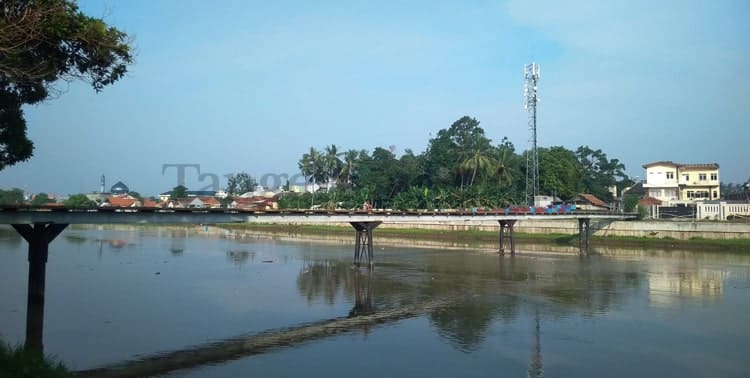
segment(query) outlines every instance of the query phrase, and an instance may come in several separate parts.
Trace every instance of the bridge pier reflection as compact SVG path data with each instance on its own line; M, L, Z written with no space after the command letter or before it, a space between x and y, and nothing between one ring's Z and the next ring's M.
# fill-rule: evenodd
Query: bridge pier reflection
M505 253L506 245L509 249L511 254L514 255L515 253L515 244L513 236L513 228L517 220L498 220L500 225L499 236L499 252L501 255Z
M590 218L578 218L579 228L579 245L580 253L588 253L589 249L590 233Z
M362 273L358 271L353 275L354 287L354 296L355 304L349 313L349 317L374 314L376 310L374 302L372 283L372 272Z
M33 224L12 224L13 228L29 243L28 258L29 265L28 284L26 328L25 350L43 354L43 338L44 304L46 273L46 266L48 255L49 244L66 228L67 224L58 224L37 223Z
M354 259L354 264L359 267L364 257L366 257L369 268L372 268L374 264L373 230L383 222L377 221L373 221L371 222L349 222L354 228L356 232L355 250Z

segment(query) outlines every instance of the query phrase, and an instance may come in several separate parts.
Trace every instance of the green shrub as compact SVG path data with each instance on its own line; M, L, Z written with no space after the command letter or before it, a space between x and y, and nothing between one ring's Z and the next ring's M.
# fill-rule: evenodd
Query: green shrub
M68 378L74 376L60 363L33 352L26 351L23 347L9 347L0 341L0 377L29 378L33 377L48 378Z

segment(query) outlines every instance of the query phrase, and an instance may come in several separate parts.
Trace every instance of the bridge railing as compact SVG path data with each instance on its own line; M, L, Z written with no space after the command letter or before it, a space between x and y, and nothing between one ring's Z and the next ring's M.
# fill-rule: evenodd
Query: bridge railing
M635 213L626 213L602 210L585 210L551 211L547 208L519 207L492 209L461 209L409 210L375 209L364 210L336 209L263 209L217 208L174 208L152 207L115 207L73 208L58 206L17 206L0 206L0 212L43 212L66 213L171 213L224 214L238 214L315 215L383 215L428 216L458 216L462 217L471 216L533 215L543 215L548 216L577 214L578 215L634 215Z

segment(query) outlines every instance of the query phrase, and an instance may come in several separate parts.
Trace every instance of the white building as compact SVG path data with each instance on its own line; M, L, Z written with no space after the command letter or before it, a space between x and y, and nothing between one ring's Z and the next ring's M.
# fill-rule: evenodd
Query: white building
M679 200L679 193L678 170L677 164L670 161L660 161L658 162L650 163L643 166L646 170L645 182L643 184L645 195L659 200L665 203L673 202Z

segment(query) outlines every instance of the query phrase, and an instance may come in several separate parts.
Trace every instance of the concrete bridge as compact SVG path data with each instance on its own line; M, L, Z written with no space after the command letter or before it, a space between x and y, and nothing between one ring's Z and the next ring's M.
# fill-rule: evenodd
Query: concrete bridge
M499 226L499 253L504 254L506 249L515 254L515 243L513 237L513 228L517 220L549 219L577 219L579 224L579 246L582 252L587 251L590 237L590 219L611 220L627 220L636 218L635 214L622 213L576 212L564 214L534 214L502 209L490 211L399 211L377 210L361 211L339 210L288 210L256 211L236 209L174 209L152 208L116 208L74 209L55 207L20 207L0 207L0 224L10 224L29 243L28 256L29 265L28 286L26 348L42 352L42 340L46 263L48 258L49 244L70 224L196 224L251 223L301 224L310 223L350 223L355 230L354 262L358 267L365 258L371 268L374 263L373 230L382 223L416 223L426 221L440 222L457 221L497 221Z
M291 224L351 223L356 232L355 263L359 264L364 257L370 265L374 262L372 252L372 230L382 223L396 223L407 224L425 222L465 222L469 224L496 220L499 225L499 252L504 253L507 247L514 254L513 227L517 220L551 219L578 219L580 248L588 247L590 220L627 220L636 218L636 214L576 211L565 213L536 213L513 211L503 209L487 211L406 211L372 210L367 211L351 210L275 210L259 211L221 208L215 209L114 208L74 209L54 207L0 207L0 224L10 224L31 244L49 244L68 224L197 224L252 223Z

